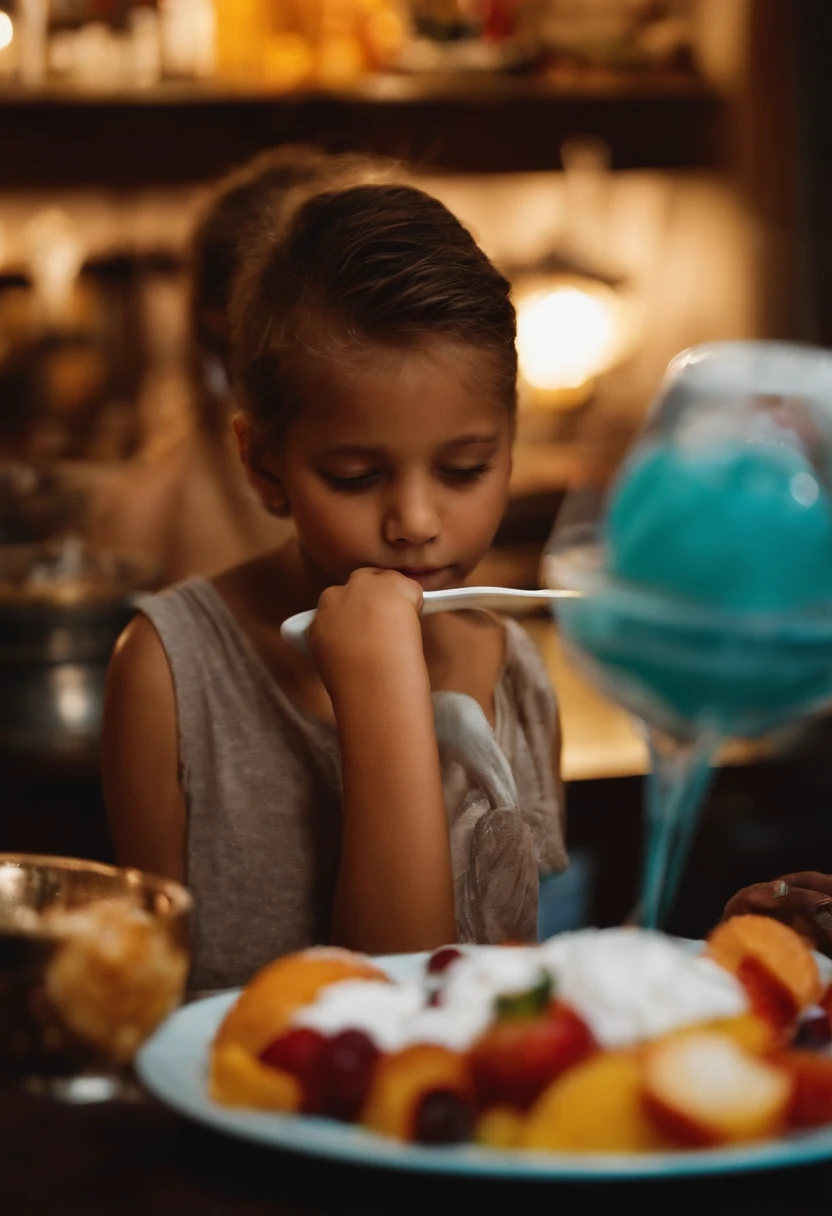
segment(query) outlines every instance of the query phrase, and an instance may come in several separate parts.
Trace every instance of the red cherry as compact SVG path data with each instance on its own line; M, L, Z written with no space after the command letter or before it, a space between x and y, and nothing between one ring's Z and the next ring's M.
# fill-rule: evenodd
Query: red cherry
M437 1089L424 1095L416 1112L413 1138L417 1142L427 1144L448 1144L459 1143L470 1139L473 1133L474 1119L472 1108L459 1094L449 1090Z
M439 974L443 972L454 962L458 959L463 957L463 951L451 946L441 948L433 953L430 958L427 965L427 970L428 974Z
M266 1065L286 1072L297 1078L302 1087L304 1096L303 1108L306 1113L320 1112L322 1104L322 1085L325 1051L328 1041L322 1034L310 1028L300 1027L291 1029L279 1036L260 1053L260 1061Z
M345 1030L332 1038L325 1046L322 1056L322 1079L324 1094L324 1113L345 1121L351 1121L356 1118L367 1094L375 1067L380 1055L379 1049L367 1035L357 1030Z

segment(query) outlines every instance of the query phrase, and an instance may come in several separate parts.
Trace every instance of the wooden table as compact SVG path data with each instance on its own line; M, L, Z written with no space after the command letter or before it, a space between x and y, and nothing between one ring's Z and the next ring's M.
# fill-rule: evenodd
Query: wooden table
M550 1184L494 1182L483 1184L332 1165L224 1138L186 1122L149 1099L84 1107L65 1106L0 1092L0 1210L7 1216L253 1216L263 1213L295 1214L310 1213L414 1213L443 1216L447 1213L522 1211L534 1212L698 1212L716 1214L752 1213L756 1216L828 1215L832 1193L832 1164L705 1180L652 1183Z

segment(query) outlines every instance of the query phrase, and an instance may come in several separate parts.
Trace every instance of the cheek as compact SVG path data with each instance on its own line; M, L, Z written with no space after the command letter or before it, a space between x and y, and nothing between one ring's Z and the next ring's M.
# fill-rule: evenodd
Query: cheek
M508 471L502 476L493 478L477 493L464 502L459 517L459 529L468 537L471 544L489 544L504 514L508 499L508 483L509 475Z
M294 523L300 540L315 558L322 564L351 565L353 556L361 556L367 550L367 535L373 528L374 521L370 516L367 500L360 497L334 496L323 487L316 487L310 492L296 497L292 502Z
M498 477L494 477L479 493L476 501L472 501L470 513L472 528L477 528L484 533L494 534L506 510L508 503L508 478L511 472L507 470Z

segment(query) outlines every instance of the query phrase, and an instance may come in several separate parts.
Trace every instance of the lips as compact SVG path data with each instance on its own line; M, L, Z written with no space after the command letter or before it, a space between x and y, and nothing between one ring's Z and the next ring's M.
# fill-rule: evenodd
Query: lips
M447 584L453 578L453 570L452 566L430 567L402 567L396 568L397 572L414 581L418 582L425 589L433 589Z

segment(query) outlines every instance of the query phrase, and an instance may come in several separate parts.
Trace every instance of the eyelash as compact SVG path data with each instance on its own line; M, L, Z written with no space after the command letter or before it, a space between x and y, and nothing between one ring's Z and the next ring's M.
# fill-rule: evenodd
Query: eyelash
M323 474L324 479L335 489L347 493L359 493L373 485L379 474L375 472L369 472L353 477L342 477L332 474ZM492 466L488 461L479 465L466 468L440 468L438 472L441 477L452 484L461 485L466 485L474 483L487 473Z

